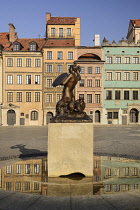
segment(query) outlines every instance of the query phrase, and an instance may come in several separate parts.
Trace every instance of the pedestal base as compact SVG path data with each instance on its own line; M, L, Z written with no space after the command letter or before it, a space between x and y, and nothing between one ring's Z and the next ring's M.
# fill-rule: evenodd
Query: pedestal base
M67 175L73 173L79 172L84 174L84 175L89 177L94 175L93 174L93 124L91 123L50 123L48 126L48 177L58 177L61 175Z

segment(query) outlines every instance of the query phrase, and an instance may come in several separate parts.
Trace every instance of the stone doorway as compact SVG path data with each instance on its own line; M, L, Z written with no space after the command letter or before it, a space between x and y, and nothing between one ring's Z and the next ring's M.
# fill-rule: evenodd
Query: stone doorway
M12 125L16 124L16 115L15 111L11 109L12 110L8 110L7 113L7 123L8 125Z
M139 113L137 109L134 108L130 110L130 123L138 123L138 115Z
M48 112L46 116L46 124L50 123L50 119L53 117L53 113L52 112Z
M100 123L100 112L101 111L97 110L95 112L95 121L96 123Z

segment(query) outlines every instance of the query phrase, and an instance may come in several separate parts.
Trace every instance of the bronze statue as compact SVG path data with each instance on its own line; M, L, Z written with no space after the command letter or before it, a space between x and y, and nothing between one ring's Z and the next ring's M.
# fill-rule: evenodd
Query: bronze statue
M75 96L73 92L76 85L81 79L80 72L80 66L72 65L71 65L69 69L69 74L65 73L64 73L60 75L55 79L53 83L53 87L60 85L63 85L62 99L57 102L56 107L56 116L52 118L51 122L84 122L88 120L88 122L91 121L91 120L88 115L84 112L83 112L85 108L85 103L83 98L79 98L78 100L75 100Z

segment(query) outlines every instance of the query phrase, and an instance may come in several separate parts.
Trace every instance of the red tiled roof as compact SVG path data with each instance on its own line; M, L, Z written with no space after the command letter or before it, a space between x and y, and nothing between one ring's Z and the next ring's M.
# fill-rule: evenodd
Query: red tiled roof
M45 44L46 40L42 38L38 39L40 38L28 38L30 39L26 38L28 39L24 38L26 39L22 38L18 38L20 39L15 40L21 44L21 50L19 51L29 51L30 43L31 42L33 41L34 42L37 44L37 51L41 51L44 44ZM6 50L11 51L13 50L13 45L11 45L12 46L8 49Z
M75 42L74 39L67 40L65 39L61 40L57 39L59 40L52 39L48 39L45 45L43 46L46 47L69 47L67 46L71 47L75 46Z
M47 21L47 24L54 25L74 25L75 23L75 18L73 17L51 17L50 20Z
M78 60L101 60L101 59L98 55L90 53L86 53L88 54L84 54L79 57Z
M140 27L140 19L131 19L132 24L136 26L134 27Z
M1 44L4 48L5 49L9 48L10 46L9 37L9 33L5 32L4 33L0 33L0 46Z

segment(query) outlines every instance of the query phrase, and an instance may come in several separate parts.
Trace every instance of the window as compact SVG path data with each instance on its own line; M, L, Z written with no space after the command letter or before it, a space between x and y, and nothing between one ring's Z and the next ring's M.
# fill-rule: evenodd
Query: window
M98 182L99 180L99 176L97 175L94 176L94 181Z
M15 185L15 189L16 191L20 191L21 189L21 182L16 182Z
M62 95L63 94L57 94L57 103L60 99L61 101Z
M137 184L132 184L132 190L135 190L139 188L139 185Z
M95 103L100 103L100 94L95 94Z
M106 76L106 80L111 81L112 79L112 72L107 72Z
M35 102L40 102L40 92L35 92Z
M111 185L109 184L107 185L105 185L106 192L110 192L111 190Z
M63 28L59 28L59 37L63 37Z
M35 67L40 67L41 65L41 60L39 59L35 59Z
M87 82L87 87L92 87L92 79L88 79Z
M139 62L139 57L133 57L133 62L134 64L138 64Z
M73 59L73 52L68 52L68 59L71 60Z
M62 65L57 65L57 72L60 72L58 73L62 72Z
M17 75L17 84L22 84L22 75Z
M83 67L81 67L80 72L82 74L84 74L85 68Z
M12 166L10 165L11 166L6 166L6 174L11 174L12 172Z
M116 57L116 63L119 64L121 63L121 57Z
M100 87L100 80L98 79L96 80L95 81L95 87Z
M112 63L112 57L107 57L107 63Z
M67 28L67 36L71 36L71 28Z
M59 60L63 59L63 52L62 51L58 51L57 55L57 59L61 59Z
M30 174L30 164L25 164L25 174Z
M30 51L36 51L37 47L37 46L35 42L31 42L30 45Z
M12 185L12 183L10 182L6 182L6 190L7 190L11 191Z
M127 167L125 168L124 169L124 176L129 176L129 168Z
M31 84L31 75L26 75L26 84Z
M112 119L112 115L113 117L112 112L108 112L107 115L107 119Z
M79 94L79 98L82 99L84 99L84 94Z
M95 74L100 74L100 67L95 67Z
M132 176L138 176L138 168L134 167L133 169L132 167Z
M138 91L133 91L133 100L138 100Z
M111 176L111 168L107 168L106 171L106 176Z
M128 81L129 79L130 81L130 72L124 72L124 80Z
M8 92L7 95L7 102L13 102L13 92Z
M40 75L35 75L35 84L40 84Z
M106 99L108 100L112 100L112 91L108 90L106 92Z
M51 28L51 36L55 36L56 34L56 28Z
M112 112L108 112L107 115L107 119L118 119L118 112L114 112L116 111Z
M36 111L32 111L31 114L31 120L38 120L38 112Z
M88 67L88 74L92 74L92 67Z
M17 92L17 102L22 102L22 92Z
M25 191L29 191L30 189L30 182L25 182L24 185L24 189Z
M115 80L119 81L120 79L121 81L121 72L115 72Z
M130 62L130 57L125 57L124 59L124 63L129 64Z
M7 58L7 67L13 67L13 58Z
M13 45L13 51L19 51L20 47L20 44L17 42L16 41Z
M46 102L51 103L52 103L52 94L47 94L46 101Z
M47 51L47 59L50 60L52 59L52 51Z
M47 73L51 73L52 71L52 65L51 64L47 64Z
M20 164L16 164L16 174L21 174L21 165Z
M138 72L133 72L133 80L137 81L138 79Z
M114 185L114 190L115 192L119 192L120 190L120 185Z
M115 92L115 100L120 100L120 93L122 93L118 90L116 91Z
M129 191L129 185L127 184L123 184L122 186L122 190L125 191Z
M95 160L94 163L94 168L99 168L99 160Z
M39 190L39 183L35 182L34 183L34 190Z
M13 84L13 75L7 75L7 84Z
M92 103L92 94L87 94L87 103Z
M26 92L26 102L31 102L31 92Z
M34 164L34 174L39 174L40 172L40 165L38 164Z
M22 67L22 58L17 58L17 67Z
M84 79L81 79L79 82L79 87L84 87Z
M124 91L124 100L129 100L129 91Z
M51 87L52 89L52 79L47 79L47 87Z
M26 67L31 67L31 58L27 58L26 61Z

